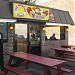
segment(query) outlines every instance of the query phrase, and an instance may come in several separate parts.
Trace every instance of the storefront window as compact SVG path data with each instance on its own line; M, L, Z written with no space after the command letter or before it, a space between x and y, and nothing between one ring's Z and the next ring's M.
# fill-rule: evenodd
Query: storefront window
M3 41L7 41L7 23L0 22L0 31L3 35Z
M27 39L27 24L17 23L15 25L15 36L17 36L18 38L25 39L23 38Z
M14 50L16 51L20 51L27 52L27 42L28 44L27 39L27 24L19 23L15 23L15 41Z
M65 40L65 27L63 26L59 26L61 27L46 27L46 33L45 31L46 35L45 37L46 39L47 40L60 40L58 39L63 40Z

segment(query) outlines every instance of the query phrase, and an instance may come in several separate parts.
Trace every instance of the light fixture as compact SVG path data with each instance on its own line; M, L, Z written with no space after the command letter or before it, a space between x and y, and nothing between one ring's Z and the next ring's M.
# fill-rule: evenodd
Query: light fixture
M9 27L10 30L13 30L14 28L13 24L12 26L11 24Z
M45 31L46 29L44 26L43 30Z
M44 30L45 32L46 28L45 25L44 27L43 25L42 30Z
M16 22L18 20L12 19L0 19L0 22Z
M70 30L69 29L68 25L66 28L66 31Z

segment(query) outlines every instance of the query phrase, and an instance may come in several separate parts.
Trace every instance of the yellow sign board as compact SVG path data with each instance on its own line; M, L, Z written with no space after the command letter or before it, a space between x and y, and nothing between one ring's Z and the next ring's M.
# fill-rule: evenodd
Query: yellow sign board
M30 19L43 20L49 20L49 9L47 8L35 6L28 5L20 3L13 3L13 17L16 18L25 18Z

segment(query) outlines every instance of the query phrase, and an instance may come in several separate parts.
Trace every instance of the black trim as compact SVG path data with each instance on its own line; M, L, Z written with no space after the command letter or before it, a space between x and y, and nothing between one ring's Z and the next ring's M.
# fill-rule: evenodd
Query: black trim
M3 37L3 42L7 42L8 40L8 23L5 23L6 31L6 35L7 35L5 40ZM5 22L0 22L3 24ZM1 33L2 33L2 32L1 31Z
M3 50L3 35L4 34L0 33L1 36L0 41L0 67L1 71L4 70L4 63Z

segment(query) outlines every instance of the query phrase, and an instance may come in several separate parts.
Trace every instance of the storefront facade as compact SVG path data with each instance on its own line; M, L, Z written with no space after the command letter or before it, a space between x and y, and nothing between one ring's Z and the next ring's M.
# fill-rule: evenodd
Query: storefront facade
M47 44L44 42L46 41L45 38L45 30L43 30L43 29L48 26L46 26L46 22L51 23L59 23L55 21L56 20L51 19L52 21L49 20L51 10L50 8L33 5L30 5L22 3L14 2L9 3L8 1L2 1L0 2L1 4L0 3L1 7L0 5L1 9L0 7L1 10L3 6L6 8L4 10L1 11L3 12L7 12L3 14L3 13L0 14L1 15L1 19L3 19L3 23L2 20L0 25L4 23L6 23L7 29L6 34L8 34L4 36L6 36L6 39L4 43L3 42L3 47L5 48L3 48L5 56L5 62L7 59L6 53L9 52L18 51L22 51L35 54L40 55L42 55L44 48L46 51L46 48L50 47L49 44ZM61 39L62 43L63 43L68 40L62 40ZM5 18L6 20L8 19L12 20L10 22L9 20L5 22ZM53 42L55 42L58 41L57 42L61 40L56 40L56 41ZM32 51L35 49L37 51ZM5 4L6 2L6 4L7 5L2 5ZM8 10L4 11L6 9ZM65 38L67 36L66 34ZM53 43L52 46L54 46ZM60 24L62 23L61 21ZM68 23L67 21L66 23ZM45 47L45 43L46 45Z
M5 61L7 61L7 57L6 53L16 51L22 51L38 55L41 55L41 45L42 31L44 30L42 30L45 24L45 22L49 20L49 8L37 6L31 5L27 5L23 3L13 2L9 3L8 1L1 1L0 4L1 2L1 7L3 7L3 6L6 7L7 10L6 11L6 15L4 16L3 16L5 13L1 13L0 16L1 14L1 22L0 26L1 24L3 28L4 26L6 27L5 31L6 33L5 37L6 35L6 39L2 39L6 41L3 42L3 44L4 55ZM2 28L0 29L2 30L0 30L3 34L4 35ZM3 9L2 12L5 12L5 9ZM6 2L6 5L4 6L3 4L5 4ZM32 51L35 49L37 51ZM7 15L8 14L9 12L9 15ZM5 24L7 25L3 25L4 24ZM3 23L2 21L3 19Z

